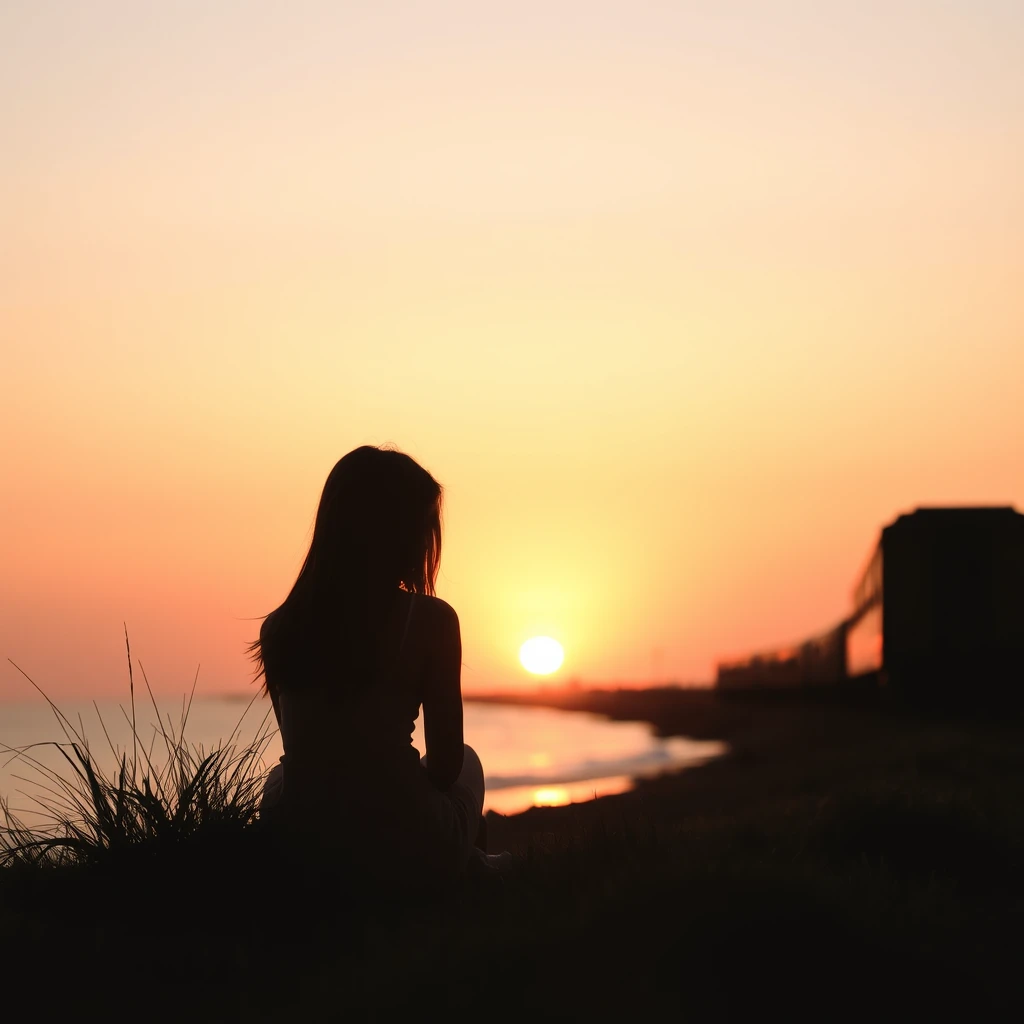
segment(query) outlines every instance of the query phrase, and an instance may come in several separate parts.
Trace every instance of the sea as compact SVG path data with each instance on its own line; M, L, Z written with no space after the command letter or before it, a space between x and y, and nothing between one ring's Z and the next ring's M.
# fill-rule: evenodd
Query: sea
M679 737L659 738L646 723L613 721L591 713L466 701L464 712L464 737L477 751L485 767L486 809L509 815L537 806L563 805L630 790L637 779L701 765L726 753L725 743ZM157 767L166 760L165 739L156 724L158 713L163 733L182 735L192 747L208 752L224 744L243 748L259 737L262 745L261 766L269 770L283 751L267 699L206 698L186 702L165 700L134 706L136 743L132 743L132 706L113 702L59 705L59 711L44 702L0 704L0 797L30 828L46 824L50 816L43 806L57 788L47 772L69 778L72 770L64 756L69 740L84 739L98 765L110 773L119 762L121 753L143 748ZM424 748L421 720L412 739L420 753Z

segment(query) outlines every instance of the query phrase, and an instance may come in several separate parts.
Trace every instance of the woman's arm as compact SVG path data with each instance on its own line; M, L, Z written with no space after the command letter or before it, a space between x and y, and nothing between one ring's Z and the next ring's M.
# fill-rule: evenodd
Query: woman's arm
M428 774L434 785L443 790L449 788L461 773L464 750L461 675L462 650L458 614L446 603L439 600L429 602L435 621L431 623L423 696L423 708Z

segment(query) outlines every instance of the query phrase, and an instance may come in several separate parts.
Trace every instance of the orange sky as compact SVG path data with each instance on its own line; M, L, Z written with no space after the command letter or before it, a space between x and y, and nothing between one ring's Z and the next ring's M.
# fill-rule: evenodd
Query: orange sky
M466 689L528 683L515 652L531 633L550 633L566 645L562 677L595 682L711 680L715 657L800 637L838 619L880 526L919 503L1024 503L1024 117L1024 12L1015 2L811 2L430 4L188 3L162 6L110 3L9 4L0 9L0 370L0 648L55 696L124 694L123 621L157 689L180 693L199 664L206 693L247 688L243 647L294 580L324 477L340 454L359 444L392 441L424 463L447 488L447 529L440 590L463 619ZM0 671L0 695L31 696L11 666Z

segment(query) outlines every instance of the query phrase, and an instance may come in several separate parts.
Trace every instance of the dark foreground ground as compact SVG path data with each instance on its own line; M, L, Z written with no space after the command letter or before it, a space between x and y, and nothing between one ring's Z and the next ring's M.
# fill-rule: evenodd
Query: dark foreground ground
M0 960L8 1009L26 1000L21 1016L43 1019L98 1012L108 1019L387 1020L411 1014L433 1020L446 1008L463 1020L654 1020L975 1021L1021 1019L1024 912L1024 731L1018 718L921 717L884 708L720 701L711 693L664 691L573 692L532 700L652 722L660 732L727 740L732 756L589 804L489 819L491 847L517 853L515 867L500 877L473 878L444 901L386 903L381 893L325 863L285 864L258 843L199 846L186 857L156 853L102 868L0 878Z

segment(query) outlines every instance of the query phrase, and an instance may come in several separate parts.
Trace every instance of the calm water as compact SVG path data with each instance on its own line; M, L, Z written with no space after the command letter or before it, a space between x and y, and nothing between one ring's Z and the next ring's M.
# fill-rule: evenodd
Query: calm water
M486 773L486 807L501 813L514 813L535 805L560 805L627 790L636 778L705 762L726 752L724 743L680 738L659 739L644 723L612 722L595 715L549 709L466 703L465 708L465 736L482 757ZM185 736L193 744L209 750L235 734L243 744L254 738L263 723L270 703L258 701L247 710L244 702L227 699L196 699L191 706ZM26 753L65 775L68 767L51 741L64 739L49 707L42 703L0 705L0 748L27 748ZM86 737L96 760L109 770L116 762L103 733L104 724L115 747L131 750L131 730L118 703L61 706L62 711ZM40 794L41 774L22 759L0 753L0 794L29 821L36 820L31 797ZM149 706L136 708L138 734L148 744L155 735L156 712ZM161 715L177 729L181 714L181 703L160 703ZM280 740L275 731L267 745L263 760L269 768L281 754ZM422 727L418 722L413 742L423 751ZM153 758L159 765L161 740L155 739Z

